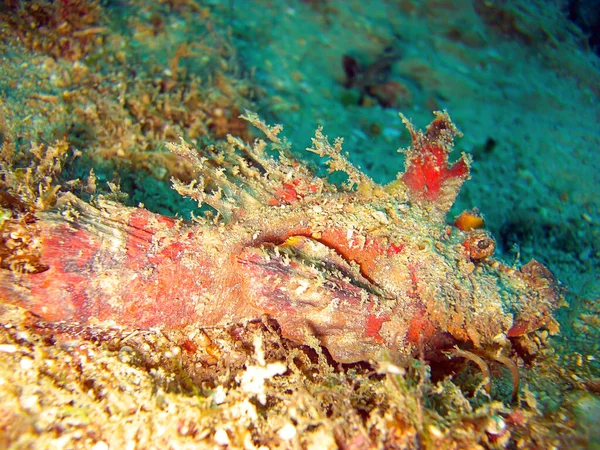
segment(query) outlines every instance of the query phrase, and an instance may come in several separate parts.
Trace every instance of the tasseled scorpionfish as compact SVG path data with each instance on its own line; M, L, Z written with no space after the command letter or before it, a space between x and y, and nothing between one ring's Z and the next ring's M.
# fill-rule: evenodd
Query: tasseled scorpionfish
M447 160L458 132L446 113L439 113L423 134L403 118L412 136L412 146L406 150L406 168L392 184L379 185L348 162L341 152L341 138L330 144L319 128L309 150L327 159L328 170L344 172L345 182L336 186L291 156L287 144L278 138L280 127L268 127L250 112L244 117L268 136L250 145L230 136L222 148L199 151L184 142L167 146L194 166L198 178L189 185L174 179L175 190L204 204L213 214L187 222L111 202L100 197L92 205L65 193L51 210L32 213L25 222L3 222L4 246L0 275L1 302L19 305L44 321L134 329L224 326L267 317L277 322L283 336L301 345L318 340L339 363L375 360L387 352L400 356L464 345L472 349L498 348L498 343L555 324L551 314L560 301L560 291L550 271L536 260L513 269L493 259L495 240L486 230L462 230L446 223L446 216L469 172L470 160L465 154L451 165Z

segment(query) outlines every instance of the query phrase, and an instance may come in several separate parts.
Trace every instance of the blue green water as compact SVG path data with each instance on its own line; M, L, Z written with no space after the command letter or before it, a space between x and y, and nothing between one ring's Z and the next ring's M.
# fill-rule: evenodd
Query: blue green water
M342 137L349 159L379 183L392 182L405 166L401 149L410 145L410 138L397 113L405 114L420 129L432 121L432 111L446 109L465 136L456 143L455 158L463 151L473 156L472 172L448 218L449 222L464 209L479 208L498 243L498 254L507 265L523 263L534 257L549 267L565 287L568 307L557 312L562 333L553 339L557 350L567 359L581 355L581 372L591 379L600 377L600 152L600 61L594 49L594 2L432 0L428 1L325 1L211 0L184 2L101 1L103 16L98 25L105 27L103 44L81 60L100 75L110 93L138 79L158 100L166 88L160 81L172 77L213 87L218 72L249 87L226 97L241 108L252 107L269 123L281 123L297 157L316 163L305 150L319 125L330 138ZM158 176L150 170L129 170L116 158L100 163L95 153L103 139L101 127L92 129L88 122L74 123L68 115L79 107L91 116L87 107L58 100L64 114L39 119L33 111L19 111L13 126L26 142L25 123L39 124L36 139L49 143L63 134L83 155L68 167L70 176L84 178L93 165L101 191L108 181L118 181L130 205L141 203L153 211L187 217L198 210L193 202L183 200L170 189L169 176ZM151 116L137 116L131 103L126 105L130 120L140 123L139 134L158 136L147 140L157 147L138 149L139 141L123 144L125 149L163 152L162 143L193 132L193 118L165 120L152 129ZM22 69L24 78L37 67L40 93L61 97L64 88L37 65ZM29 95L6 75L0 81L6 104L25 105ZM197 139L198 145L214 144L214 130ZM220 87L208 94L217 109ZM72 67L74 61L43 62ZM121 51L126 59L103 57ZM125 76L111 77L117 68ZM175 125L171 136L163 128ZM590 420L590 415L582 412L581 421Z

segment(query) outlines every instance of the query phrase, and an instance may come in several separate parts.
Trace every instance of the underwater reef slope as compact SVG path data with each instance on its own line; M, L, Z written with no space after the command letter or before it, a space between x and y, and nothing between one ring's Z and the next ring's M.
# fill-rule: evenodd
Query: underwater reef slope
M595 448L598 444L600 310L599 162L600 66L570 2L428 1L288 1L184 1L2 0L0 9L0 448L351 448Z

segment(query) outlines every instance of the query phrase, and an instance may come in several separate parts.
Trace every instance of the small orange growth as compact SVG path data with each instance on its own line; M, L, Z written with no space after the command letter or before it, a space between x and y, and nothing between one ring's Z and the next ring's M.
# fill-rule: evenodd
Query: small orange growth
M536 329L536 327L540 324L536 323L531 323L526 320L516 320L512 327L506 334L509 338L522 336Z
M269 200L269 205L276 206L283 204L291 204L311 194L315 194L319 191L319 187L315 184L309 183L305 180L299 179L295 179L290 182L286 182L282 183L282 187L275 191L274 198Z
M477 209L474 209L470 211L463 211L455 220L454 225L462 231L468 231L476 229L480 229L484 227L485 223L483 218Z
M287 183L283 183L283 187L276 192L275 195L277 200L275 200L276 204L283 203L290 204L298 200L301 196L296 190L295 184Z
M391 243L388 248L387 252L388 256L392 256L401 253L404 248L404 245L402 244L397 244Z
M379 334L381 329L384 322L390 320L389 315L378 317L372 314L368 314L366 319L365 330L365 336L373 338L374 341L378 343L384 343L384 338Z
M179 342L179 344L182 349L188 353L192 354L196 352L198 350L198 346L192 341L189 339L185 339Z
M416 344L427 342L429 340L434 336L437 330L433 324L425 315L425 310L418 311L410 321L409 326L406 336L407 341Z

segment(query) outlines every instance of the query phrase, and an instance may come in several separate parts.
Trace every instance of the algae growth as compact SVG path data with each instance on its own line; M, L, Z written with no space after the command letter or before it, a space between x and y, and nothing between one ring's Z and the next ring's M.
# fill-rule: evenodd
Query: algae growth
M411 176L395 181L405 162L394 150L409 147L410 138L396 118L399 110L421 128L431 120L431 111L447 109L465 136L457 147L473 156L470 177L440 229L453 229L450 239L469 235L468 245L451 253L468 257L461 270L485 271L490 252L489 235L495 236L495 258L511 278L532 258L539 260L562 282L569 307L556 311L560 333L552 321L525 321L518 336L483 336L481 345L441 348L442 352L392 350L350 365L337 363L320 336L294 335L293 323L284 326L267 316L217 327L162 330L76 322L49 323L11 305L16 298L3 296L0 354L0 446L12 448L216 448L586 448L599 444L593 425L598 416L598 210L598 60L585 49L586 38L554 4L468 1L351 2L85 1L1 2L0 116L2 217L0 254L2 274L24 278L49 272L37 230L48 216L62 211L64 220L86 229L86 215L63 206L73 195L107 213L106 205L144 206L151 212L218 224L237 215L239 204L214 195L219 186L230 194L237 188L217 177L207 180L205 196L184 188L224 162L228 178L239 164L242 176L259 178L271 170L252 153L251 141L263 136L239 116L249 107L270 123L281 123L292 144L288 162L310 158L303 150L320 124L328 136L342 136L350 162L362 166L365 174L326 178L334 187L358 180L357 195L381 196L433 187L417 158ZM375 271L343 246L334 247L323 236L294 234L274 242L262 241L260 251L246 256L271 258L270 265L314 261L318 270L338 270L333 282L341 294L368 286ZM284 209L314 194L310 184L301 181L276 188L272 208ZM478 206L488 230L455 230L452 217ZM392 338L380 313L362 327L373 340ZM208 153L209 167L191 164L184 148ZM311 160L295 169L318 180L326 173ZM364 223L367 229L391 219L382 207ZM170 186L172 177L181 191L209 204L185 201ZM175 153L167 151L166 142L178 142L181 135L188 144ZM244 157L230 164L226 149L233 144ZM409 207L429 200L408 194L400 200ZM386 241L387 252L402 254L402 242ZM458 319L445 324L457 336L464 326ZM72 274L89 270L82 253ZM461 341L474 344L478 324ZM442 242L439 252L448 257L447 240ZM436 293L436 286L425 283L425 293ZM368 187L389 184L388 192ZM386 297L373 287L371 295Z

